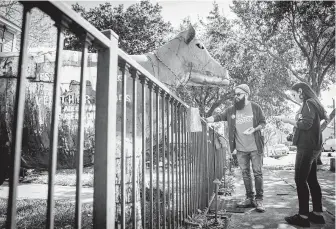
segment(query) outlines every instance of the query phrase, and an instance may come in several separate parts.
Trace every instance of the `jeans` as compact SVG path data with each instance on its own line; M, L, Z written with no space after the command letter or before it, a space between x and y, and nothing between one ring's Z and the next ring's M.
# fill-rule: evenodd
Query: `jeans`
M263 154L258 152L259 151L246 152L242 152L238 151L237 154L238 163L240 167L242 174L245 187L246 191L246 198L250 199L254 199L254 195L250 170L250 160L252 163L252 168L254 176L255 182L256 195L255 198L257 200L263 200L263 177L262 172Z
M298 148L296 156L295 169L295 181L297 188L297 192L299 203L299 214L304 215L308 215L309 211L309 189L311 194L313 206L313 211L322 212L322 196L321 189L319 183L317 179L317 157L320 151L316 151Z

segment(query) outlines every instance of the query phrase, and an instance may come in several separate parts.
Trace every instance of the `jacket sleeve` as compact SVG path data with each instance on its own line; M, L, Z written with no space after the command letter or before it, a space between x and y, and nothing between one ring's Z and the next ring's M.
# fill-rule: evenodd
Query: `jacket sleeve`
M315 111L314 106L311 105L310 107L308 103L306 103L304 107L303 107L301 112L302 116L301 118L300 116L297 122L297 128L303 130L307 130L311 128L315 117Z
M227 109L225 109L223 113L219 114L214 116L214 121L216 122L223 121L227 121L227 117L229 108Z
M266 120L263 112L260 106L258 104L259 114L259 121L257 125L260 125L264 128L266 125Z

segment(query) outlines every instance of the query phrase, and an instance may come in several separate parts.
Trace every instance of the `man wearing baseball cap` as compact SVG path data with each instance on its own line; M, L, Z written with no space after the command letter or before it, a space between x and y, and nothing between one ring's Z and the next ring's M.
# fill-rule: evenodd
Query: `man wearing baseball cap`
M246 199L237 205L241 207L256 207L257 212L264 212L265 210L263 203L263 185L262 164L264 145L264 139L260 131L265 127L266 123L263 112L260 106L256 103L248 100L250 94L251 94L249 86L246 84L242 84L235 87L234 92L234 105L229 107L221 114L209 117L205 120L209 123L223 121L227 121L229 129L229 141L231 154L235 149L237 152L237 157L239 166L241 170L246 191ZM250 172L250 163L252 163L252 167L255 183L256 195L254 196L251 173Z

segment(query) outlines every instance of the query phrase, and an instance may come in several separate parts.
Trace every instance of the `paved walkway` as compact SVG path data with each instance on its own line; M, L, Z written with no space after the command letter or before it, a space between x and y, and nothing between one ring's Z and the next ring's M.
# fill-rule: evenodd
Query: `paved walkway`
M48 193L48 185L42 184L20 184L18 187L18 191L17 193L18 199L47 199ZM54 198L55 200L64 199L69 199L69 201L75 201L76 193L76 187L74 186L64 186L56 185L54 189ZM84 203L88 203L93 202L93 188L82 188L82 202ZM0 198L4 198L6 199L8 198L9 188L7 183L4 183L0 188Z
M244 213L233 213L229 226L229 228L235 229L260 228L266 229L287 228L302 228L288 225L284 219L285 216L296 214L298 211L298 203L294 179L294 171L276 170L272 170L264 169L264 205L266 209L266 212L260 214L251 208ZM323 192L323 204L326 209L324 215L326 220L326 224L321 226L322 225L311 224L311 228L335 229L335 173L327 171L317 171ZM240 171L236 168L235 173L236 185L235 192L231 198L238 199L245 199L245 190Z

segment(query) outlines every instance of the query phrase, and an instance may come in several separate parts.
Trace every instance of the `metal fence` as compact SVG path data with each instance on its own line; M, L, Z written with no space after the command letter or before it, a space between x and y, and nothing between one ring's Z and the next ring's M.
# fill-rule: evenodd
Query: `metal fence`
M182 225L185 219L197 211L208 206L215 189L213 182L216 178L220 179L225 175L226 155L227 150L226 146L216 149L215 142L219 135L202 121L202 131L194 133L187 132L187 112L189 107L179 98L118 47L118 36L110 30L100 32L63 3L59 2L23 2L23 13L22 34L15 102L11 162L11 172L9 182L9 193L6 228L16 228L17 209L16 205L21 153L26 77L30 12L33 7L37 7L53 19L57 28L57 53L55 63L55 68L51 122L51 135L46 228L54 228L54 187L57 157L58 137L58 119L60 111L60 70L62 66L62 55L64 40L64 30L68 29L82 39L82 48L78 140L76 172L77 179L76 188L75 228L81 228L82 216L82 203L81 199L82 185L84 131L86 74L84 70L87 64L88 48L93 42L98 48L98 61L97 72L94 169L93 228L177 228ZM118 93L122 95L118 102ZM130 154L126 153L130 145ZM118 73L122 78L118 80Z

